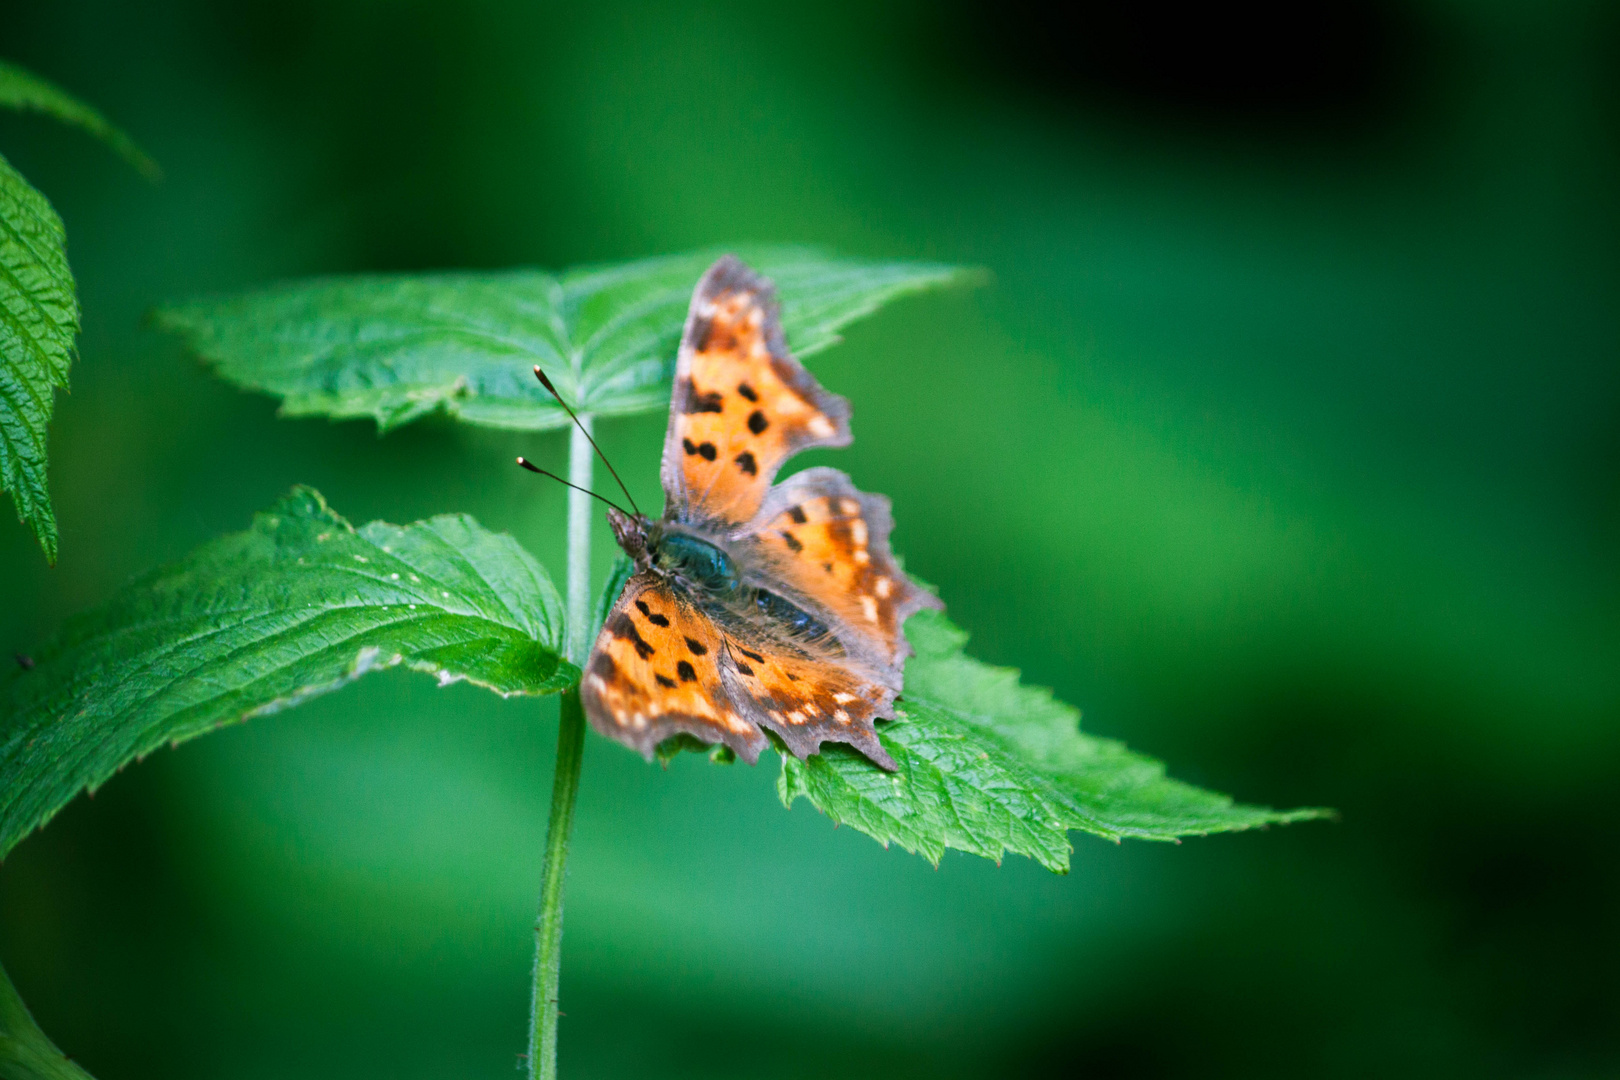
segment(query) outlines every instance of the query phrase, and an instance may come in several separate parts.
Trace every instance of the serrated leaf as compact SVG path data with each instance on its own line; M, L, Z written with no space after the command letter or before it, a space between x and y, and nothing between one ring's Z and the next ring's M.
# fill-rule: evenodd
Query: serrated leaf
M0 966L0 1080L91 1080L90 1076L66 1057L38 1027L16 990L4 968Z
M539 430L566 425L568 418L532 376L532 366L541 365L577 411L606 416L667 408L676 349L693 288L719 250L551 273L537 270L332 278L290 283L231 297L198 300L162 307L153 316L156 326L175 333L231 383L281 397L284 416L372 417L384 431L441 408L462 421L498 428ZM804 248L743 250L742 255L777 282L788 343L801 358L837 342L839 329L901 295L943 285L964 276L959 269L938 264L837 258Z
M1329 816L1327 810L1309 809L1282 812L1234 803L1230 798L1169 779L1159 762L1127 750L1121 743L1082 734L1079 713L1044 690L1020 685L1017 671L981 664L962 653L967 636L937 612L922 612L907 622L906 632L917 653L906 666L904 694L895 719L881 728L880 739L900 768L890 774L842 744L824 744L822 752L803 761L785 753L777 790L786 806L802 795L834 820L937 862L950 847L1000 861L1005 851L1028 856L1055 872L1066 872L1071 849L1067 832L1076 828L1114 841L1126 837L1165 840Z
M155 179L162 173L156 163L138 147L130 137L107 120L98 110L75 98L48 81L14 64L0 61L0 107L41 112L65 123L76 126L100 139L146 177Z
M129 761L230 723L289 707L379 669L400 665L437 675L442 684L463 679L505 695L554 693L576 683L579 672L562 660L564 607L544 569L508 536L489 533L465 515L446 515L403 527L376 521L355 531L311 489L299 488L255 520L252 529L211 542L181 561L136 580L101 608L75 618L37 655L32 670L14 670L0 685L0 858L82 789L94 789Z
M0 156L0 488L10 492L21 521L32 529L51 564L57 558L57 531L47 485L47 428L54 409L54 389L67 387L80 316L74 281L66 259L64 226L52 206L4 158Z

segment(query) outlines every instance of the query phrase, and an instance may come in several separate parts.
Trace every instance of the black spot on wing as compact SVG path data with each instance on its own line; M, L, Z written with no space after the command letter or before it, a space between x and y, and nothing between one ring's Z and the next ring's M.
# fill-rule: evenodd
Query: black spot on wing
M681 681L689 682L695 681L696 677L695 669L689 662L682 660L677 665L677 674Z
M645 602L639 599L634 602L636 607L650 624L664 629L670 624L667 617L660 613L653 613Z
M718 455L715 445L711 442L706 441L700 444L695 444L688 438L683 437L682 442L683 449L687 455L694 455L703 457L707 461L714 461Z
M723 413L723 396L718 392L709 392L702 394L692 394L687 402L685 412L690 413Z
M617 674L617 666L610 655L605 652L598 652L589 665L592 673L604 679L614 678Z
M763 433L769 427L769 423L762 411L756 409L750 415L747 421L747 425L750 431L757 436Z
M636 650L641 659L645 660L655 653L655 649L642 638L634 624L627 614L620 611L609 624L609 631L616 637L630 642Z
M783 531L779 534L791 551L797 553L803 550L803 545L791 532Z
M692 638L686 636L685 641L686 646L693 655L702 656L706 654L708 650L706 646Z
M753 454L748 451L744 451L734 459L740 470L746 474L752 476L757 475L758 470L756 460Z
M736 669L740 674L751 677L754 673L752 668L748 665L738 660L735 665Z
M737 651L747 658L759 663L763 663L764 659L762 656L739 646Z
M801 506L795 505L787 511L789 515L796 524L802 525L807 522L806 514Z
M758 402L758 394L747 382L739 384L737 388L738 393L750 402Z
M655 673L655 679L659 685L667 689L672 689L676 687L677 683L673 680L661 674Z

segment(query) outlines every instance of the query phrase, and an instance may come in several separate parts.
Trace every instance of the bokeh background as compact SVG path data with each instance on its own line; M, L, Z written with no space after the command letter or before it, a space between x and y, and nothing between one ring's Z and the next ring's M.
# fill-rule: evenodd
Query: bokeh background
M274 402L225 387L140 323L154 302L313 273L577 264L744 241L811 241L846 253L948 259L989 268L985 287L909 300L858 326L812 366L856 407L854 447L814 457L895 498L899 547L974 635L973 649L1084 708L1086 727L1165 759L1177 776L1269 805L1333 804L1342 821L1169 845L1076 840L1070 876L950 854L938 868L775 800L773 766L721 768L690 754L665 772L592 737L567 896L561 1063L568 1077L1620 1075L1620 861L1615 855L1620 705L1620 10L1599 0L1085 4L1061 10L1028 1L798 5L324 0L4 3L0 51L100 105L162 161L168 177L150 187L92 141L41 118L0 116L0 148L62 211L85 307L82 356L52 431L52 484L63 531L53 571L8 508L0 517L0 648L23 653L134 573L234 529L296 481L315 484L354 521L468 510L561 569L562 492L510 466L514 452L560 462L566 440L421 423L379 441L369 424L276 420ZM45 1029L99 1078L505 1077L521 1048L556 708L389 673L297 710L157 754L69 808L0 867L0 954ZM661 415L603 424L603 443L644 501L655 503Z

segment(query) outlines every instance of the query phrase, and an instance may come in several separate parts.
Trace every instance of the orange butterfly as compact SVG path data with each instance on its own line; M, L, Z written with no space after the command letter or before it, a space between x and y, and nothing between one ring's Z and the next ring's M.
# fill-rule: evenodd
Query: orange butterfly
M911 652L901 627L912 612L942 604L901 572L889 550L890 504L883 496L862 494L840 470L812 467L772 487L778 467L802 448L850 444L849 403L825 391L786 349L772 285L733 256L724 256L705 273L694 293L679 353L661 472L667 507L661 521L609 509L610 525L635 569L607 618L585 666L581 691L585 711L596 730L652 757L658 744L680 733L728 746L752 765L767 743L766 728L802 759L828 741L847 743L887 770L896 767L876 736L874 719L887 716L901 685L904 660Z

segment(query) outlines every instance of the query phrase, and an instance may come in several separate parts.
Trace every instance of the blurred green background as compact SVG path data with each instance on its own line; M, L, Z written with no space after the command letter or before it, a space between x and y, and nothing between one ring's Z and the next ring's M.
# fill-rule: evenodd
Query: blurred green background
M589 742L566 914L561 1065L566 1076L1620 1076L1620 872L1615 843L1620 706L1620 10L1602 2L1184 3L1050 8L1024 0L874 5L158 0L140 3L4 4L2 52L99 105L162 161L168 178L152 188L87 138L39 118L0 116L0 149L60 208L84 302L83 356L53 427L51 476L63 537L55 571L7 508L0 516L0 649L24 653L133 573L236 529L296 481L317 485L353 521L468 510L561 569L563 495L510 465L514 452L560 462L566 440L421 423L380 441L369 424L276 420L274 402L228 389L139 323L154 302L313 273L578 264L740 241L813 242L850 254L927 257L987 266L987 287L909 300L860 325L812 367L855 405L855 446L810 456L895 499L899 548L975 636L973 649L1084 708L1086 728L1165 759L1177 776L1261 803L1336 805L1343 821L1167 845L1110 845L1078 835L1072 875L948 854L939 869L775 800L775 766L720 768L691 755L663 771L598 738ZM0 954L45 1030L100 1079L507 1076L521 1047L556 708L389 673L307 706L156 755L73 805L0 867ZM642 500L654 503L662 416L603 424L603 443Z

